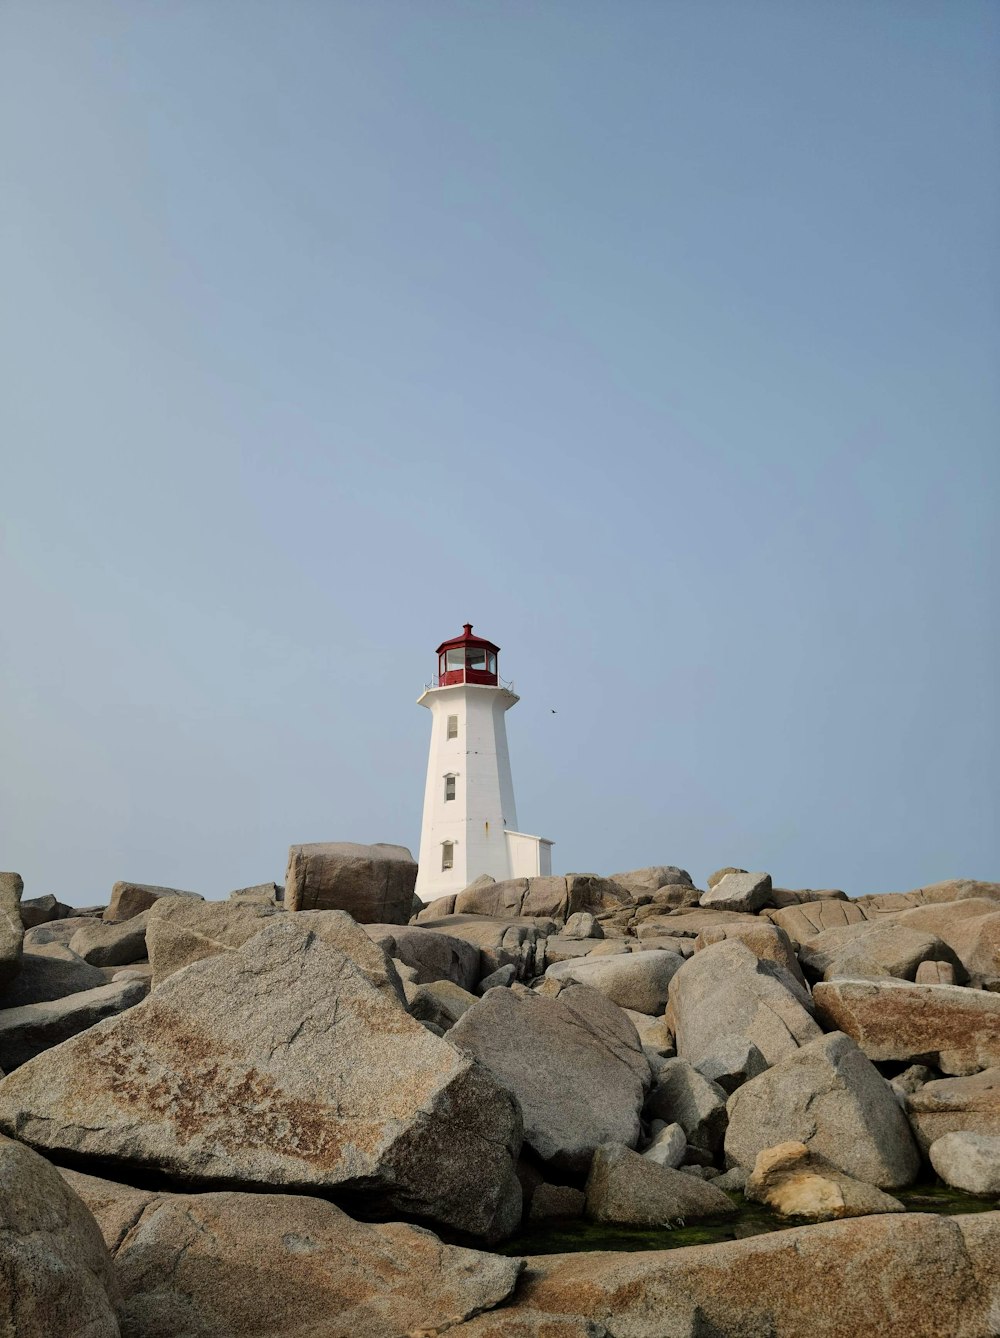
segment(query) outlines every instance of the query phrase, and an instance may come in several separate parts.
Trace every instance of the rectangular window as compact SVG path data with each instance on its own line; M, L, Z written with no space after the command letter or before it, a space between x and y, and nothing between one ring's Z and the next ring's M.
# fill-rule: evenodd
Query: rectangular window
M458 736L458 719L457 715L451 715L447 717L447 739L456 739Z
M445 785L444 797L446 801L451 801L456 799L456 777L453 775L448 775L444 777Z
M460 670L465 667L465 656L463 648L459 647L450 649L446 652L446 663L447 671Z
M442 843L442 871L446 871L453 868L454 858L454 842L447 841Z
M467 655L466 665L469 670L485 671L486 667L486 653L484 649L471 649Z

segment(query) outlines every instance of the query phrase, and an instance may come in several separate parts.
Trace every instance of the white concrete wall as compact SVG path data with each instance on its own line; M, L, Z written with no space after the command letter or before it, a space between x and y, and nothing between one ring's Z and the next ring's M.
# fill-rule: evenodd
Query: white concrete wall
M552 842L540 837L508 830L506 834L509 856L510 877L526 877L549 876L552 870L551 857Z

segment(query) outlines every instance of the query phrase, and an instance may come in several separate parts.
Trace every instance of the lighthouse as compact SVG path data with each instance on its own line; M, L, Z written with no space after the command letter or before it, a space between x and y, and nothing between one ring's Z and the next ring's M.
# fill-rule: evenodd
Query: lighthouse
M425 901L461 890L484 873L501 880L551 874L551 841L518 831L504 714L520 700L498 673L499 646L473 634L472 624L466 623L460 636L442 643L437 649L437 674L417 700L432 713L431 738L424 801L416 894Z

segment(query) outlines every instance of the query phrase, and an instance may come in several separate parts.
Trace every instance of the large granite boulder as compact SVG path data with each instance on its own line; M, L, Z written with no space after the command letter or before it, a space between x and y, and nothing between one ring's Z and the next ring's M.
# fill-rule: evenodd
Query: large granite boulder
M770 904L771 878L768 873L753 873L732 871L723 876L700 897L699 905L703 907L735 912L754 913Z
M119 922L131 919L152 907L159 899L175 897L186 898L202 903L205 899L199 894L192 891L122 881L118 881L113 886L110 900L102 915L105 922Z
M931 902L920 904L887 917L888 921L908 929L931 933L948 945L960 960L973 986L994 985L1000 978L1000 903L992 897L972 896L949 902ZM874 913L870 907L867 913L872 917Z
M802 1142L852 1177L888 1190L912 1183L919 1170L920 1158L905 1116L890 1086L848 1036L835 1033L821 1037L736 1090L729 1099L725 1150L727 1163L752 1167L761 1151L784 1142Z
M781 1217L807 1218L816 1221L906 1211L901 1203L875 1186L853 1178L815 1151L798 1142L788 1142L764 1150L758 1155L743 1192L747 1198L764 1204Z
M880 980L835 980L816 985L814 995L817 1012L826 1025L852 1036L871 1060L917 1062L933 1065L946 1074L963 1075L1000 1064L1000 995L954 986L917 984L892 979Z
M83 928L93 927L95 923L101 923L99 915L82 915L77 913L55 921L48 921L25 930L23 945L25 950L33 950L43 945L57 943L67 946L77 931Z
M404 847L385 844L364 845L350 842L332 842L290 846L285 883L285 905L289 911L336 909L346 911L359 923L406 924L410 919L417 868L410 851Z
M672 1057L657 1066L654 1084L647 1098L644 1114L647 1119L679 1124L684 1131L687 1143L714 1157L722 1145L727 1123L727 1098L725 1090L707 1078L684 1059Z
M486 1071L408 1016L389 985L386 958L374 979L359 962L377 946L345 916L335 917L359 939L355 957L321 937L324 914L317 929L295 916L278 915L241 948L193 963L158 986L142 1004L36 1058L0 1082L0 1127L39 1148L164 1172L176 1181L362 1193L368 1210L405 1212L491 1239L508 1233L520 1218L520 1189L513 1169L522 1136L517 1102Z
M19 911L22 924L25 930L53 921L61 919L69 915L72 908L60 902L51 893L28 899L20 898Z
M682 908L666 912L654 903L637 908L631 917L636 936L640 939L676 936L696 938L706 928L721 924L736 924L753 925L759 923L756 916L740 912L727 911L709 907Z
M850 924L863 922L866 918L863 911L856 902L836 899L824 899L811 902L788 906L782 909L764 909L762 916L782 928L794 944L800 944L827 930Z
M458 938L474 946L479 951L479 974L481 980L506 966L512 966L518 979L532 979L536 973L537 957L543 948L546 934L557 927L552 920L514 919L497 919L483 915L469 914L465 915L455 914L436 919L420 920L420 928L435 931Z
M153 1193L66 1171L65 1178L92 1210L113 1253L122 1294L121 1315L124 1338L285 1338L384 1338L390 1334L433 1333L502 1303L512 1293L522 1261L444 1244L430 1231L401 1223L378 1225L355 1221L333 1204L311 1196L230 1192L191 1194Z
M149 912L144 911L122 922L103 922L95 919L75 931L69 941L70 948L85 961L96 966L122 966L144 959L147 954L145 935Z
M100 987L107 983L105 975L101 969L87 963L68 947L58 943L52 943L23 951L19 973L0 993L0 1008L7 1009L59 999L75 993Z
M670 981L683 964L685 959L675 953L653 949L639 952L627 952L568 960L549 966L546 971L546 980L571 981L591 986L620 1007L653 1016L663 1015L667 1002Z
M529 1256L513 1303L495 1314L500 1327L489 1327L486 1316L450 1330L447 1338L515 1338L519 1316L545 1315L547 1327L523 1328L523 1335L569 1338L587 1332L583 1324L602 1325L601 1333L616 1338L904 1338L984 1338L996 1332L1000 1212L951 1217L904 1213L810 1225L723 1243L657 1251L571 1253ZM558 1317L581 1327L557 1328Z
M152 907L146 919L145 943L155 986L193 962L238 949L281 913L274 905L252 902L204 902L181 898L163 898Z
M445 934L425 927L376 924L366 924L365 931L391 958L401 960L416 971L416 984L428 984L435 981L449 980L464 990L472 991L480 979L480 952L476 946L457 936Z
M700 932L694 942L694 951L698 951L729 939L737 939L752 950L759 959L772 961L789 972L804 990L806 999L805 981L796 952L785 932L777 926L758 919L755 923L723 924L709 926Z
M683 964L670 982L667 1018L675 1037L678 1055L699 1066L712 1056L728 1050L734 1037L754 1046L769 1064L775 1064L822 1034L811 1014L808 992L795 977L772 960L761 958L739 939L728 939L697 952Z
M120 1291L111 1258L96 1222L82 1201L47 1161L18 1142L0 1137L0 1332L13 1338L120 1338L116 1311Z
M148 982L141 980L122 980L107 983L53 1000L0 1009L0 1069L8 1073L45 1051L138 1004L148 993Z
M24 928L20 914L20 902L24 884L19 874L11 872L0 873L0 988L8 984L16 975L20 965Z
M969 1193L985 1196L1000 1196L1000 1138L964 1131L957 1131L944 1135L930 1145L929 1159L936 1172L946 1184Z
M608 1143L597 1148L593 1156L586 1186L586 1213L593 1221L636 1226L663 1226L710 1216L727 1216L736 1212L733 1203L724 1192L697 1178L642 1156L623 1145Z
M496 882L482 878L455 896L452 913L510 919L521 917L546 917L562 922L576 912L604 913L632 906L633 898L628 889L611 880L592 874L571 874L564 876L549 876L514 879Z
M934 1142L950 1132L965 1131L1000 1138L1000 1066L970 1076L941 1079L926 1082L904 1095L906 1112L920 1147L926 1152Z
M891 977L913 981L920 964L930 961L941 961L949 964L965 977L960 961L952 949L934 934L901 925L891 920L861 922L825 931L801 944L801 961L812 977L827 980L842 978L877 979Z
M524 1139L543 1161L568 1172L584 1173L596 1146L610 1140L634 1146L640 1134L639 1115L651 1073L634 1028L622 1011L589 986L570 983L554 997L537 994L521 986L493 989L463 1014L447 1034L450 1042L479 1061L518 1098L524 1121Z

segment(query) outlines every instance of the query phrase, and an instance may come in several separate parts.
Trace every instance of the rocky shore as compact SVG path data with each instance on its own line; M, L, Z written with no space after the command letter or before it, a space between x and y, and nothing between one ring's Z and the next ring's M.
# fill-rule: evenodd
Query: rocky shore
M1000 884L958 880L879 897L773 887L769 875L726 867L700 888L677 866L476 884L424 907L412 895L417 866L402 847L341 844L292 847L284 888L267 883L210 903L194 892L118 882L106 906L73 909L50 896L25 898L20 876L0 873L0 1259L2 1331L16 1338L433 1338L799 1338L881 1335L987 1338L1000 1332L1000 1117ZM546 1228L586 1221L598 1229L661 1232L663 1248L537 1253ZM950 1186L980 1212L914 1212L899 1198L917 1184ZM733 1240L669 1249L670 1233L699 1222L732 1223ZM738 1238L745 1204L767 1215L776 1229ZM527 1226L537 1252L516 1254Z

